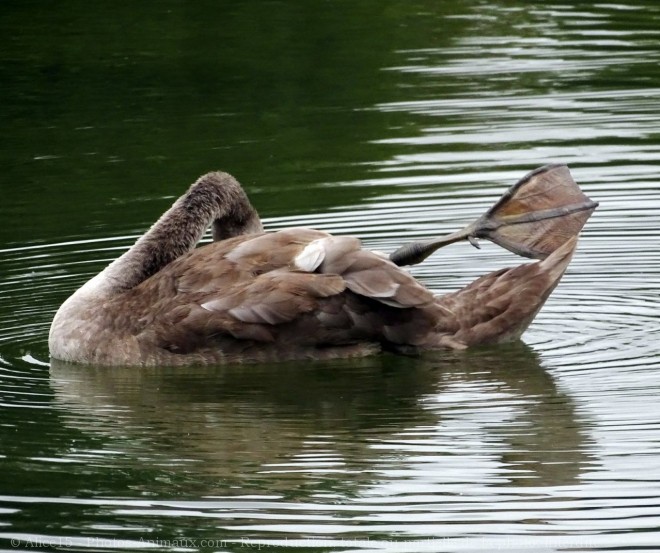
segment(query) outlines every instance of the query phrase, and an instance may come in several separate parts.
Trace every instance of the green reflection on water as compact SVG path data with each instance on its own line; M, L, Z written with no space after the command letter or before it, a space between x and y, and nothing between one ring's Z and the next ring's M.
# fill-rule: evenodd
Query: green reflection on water
M370 168L355 166L383 158L383 147L369 144L385 135L392 119L370 110L376 103L397 99L397 75L383 69L395 64L397 46L421 44L431 36L436 47L450 42L463 25L455 23L438 33L437 22L445 11L461 13L460 4L352 2L184 2L172 0L149 5L67 2L49 5L38 2L6 2L0 15L0 29L6 40L0 58L2 119L5 138L0 157L5 170L2 187L6 203L14 207L11 224L0 230L0 242L21 241L23 225L18 224L26 214L39 221L29 239L53 240L60 236L77 235L91 224L133 228L140 215L108 206L109 198L149 198L177 194L201 173L219 168L232 172L248 187L263 215L301 212L357 202L367 191L353 188L338 190L322 185L361 178ZM428 17L415 16L420 9L432 9Z
M383 357L364 361L367 366L319 367L282 366L283 377L255 368L255 376L221 369L211 375L84 373L40 367L19 358L27 352L46 360L46 332L52 312L83 275L118 252L98 252L99 246L62 246L62 252L90 264L62 268L48 251L20 251L21 246L80 238L92 240L142 232L198 174L218 167L234 173L245 185L264 216L321 212L403 190L402 184L360 182L377 174L381 164L402 155L448 153L465 166L472 151L494 153L463 171L489 171L492 158L505 164L520 142L506 142L506 124L541 123L528 129L529 146L596 144L655 145L658 135L616 137L634 125L623 119L607 138L572 138L571 131L581 128L586 104L591 103L590 122L608 120L610 113L598 113L598 93L658 87L657 41L658 9L654 2L638 2L620 9L612 5L469 1L188 2L167 0L157 3L48 2L4 0L0 9L0 164L0 248L18 248L0 258L0 294L2 397L5 403L0 430L7 493L66 498L58 507L38 500L11 517L14 532L66 531L111 536L120 528L143 525L173 536L179 527L198 528L198 518L172 524L171 516L142 519L108 505L67 505L66 497L135 497L276 491L295 501L330 494L342 501L394 478L384 471L409 470L404 487L429 481L396 446L404 432L439 430L425 437L432 447L451 415L437 399L454 384L477 390L454 404L456 418L478 416L474 425L496 444L494 473L511 477L493 484L490 492L521 500L512 487L533 486L578 486L589 457L583 419L531 352L505 350L437 362ZM318 430L325 432L325 447L342 455L344 473L315 475L303 463L281 479L260 470L271 460L287 460ZM462 102L467 99L532 96L536 107L552 115L556 93L585 93L581 107L566 111L565 136L545 138L543 123L554 124L531 110ZM517 415L511 420L479 420L480 409L491 390L503 393L501 407ZM455 104L438 111L385 109L384 103L454 100ZM446 134L455 138L450 144L387 144L387 139ZM494 109L505 129L498 144L477 141L492 130ZM481 515L491 504L473 507L466 526L474 532ZM640 110L640 118L658 117L648 101ZM598 150L594 164L613 163L606 151ZM464 461L479 464L481 457L465 449ZM428 171L411 163L404 176ZM593 505L579 504L574 514L582 517ZM203 531L217 538L216 520ZM250 435L266 418L265 434ZM549 508L561 512L561 493ZM436 467L431 473L442 485L444 475ZM433 508L442 513L443 503L436 496ZM509 55L520 62L498 66ZM446 431L448 443L462 436Z

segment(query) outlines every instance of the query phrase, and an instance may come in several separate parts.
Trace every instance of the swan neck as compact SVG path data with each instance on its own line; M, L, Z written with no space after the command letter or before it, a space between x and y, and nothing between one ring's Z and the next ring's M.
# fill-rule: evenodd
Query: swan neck
M245 233L259 232L263 230L258 214L249 201L238 181L226 173L214 172L200 177L159 219L128 251L108 266L102 274L106 287L116 293L133 288L173 261L192 250L202 237L207 228L213 223L213 233L214 241Z

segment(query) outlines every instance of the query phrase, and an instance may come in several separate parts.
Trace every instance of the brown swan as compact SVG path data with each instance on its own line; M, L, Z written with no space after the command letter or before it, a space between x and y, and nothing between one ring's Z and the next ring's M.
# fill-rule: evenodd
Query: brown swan
M305 228L294 228L267 233L239 183L227 173L215 172L204 175L125 253L74 293L56 312L49 334L50 356L64 361L103 365L185 365L363 356L385 349L404 352L440 348L462 349L471 346L516 340L525 331L565 271L577 244L577 235L597 204L589 200L577 187L565 166L553 165L534 170L515 185L478 221L444 239L406 245L389 258L364 249L358 239ZM522 255L544 260L490 273L456 292L436 297L399 265L417 263L439 246L466 238L475 244L481 236ZM199 248L195 246L211 224L214 242Z

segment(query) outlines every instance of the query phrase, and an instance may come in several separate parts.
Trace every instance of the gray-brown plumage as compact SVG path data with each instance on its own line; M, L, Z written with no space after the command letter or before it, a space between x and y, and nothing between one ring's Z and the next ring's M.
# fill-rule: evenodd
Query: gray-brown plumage
M457 348L519 339L560 279L575 249L577 237L570 238L545 260L489 274L454 293L437 298L407 272L379 254L362 249L359 239L299 227L265 234L258 217L237 181L225 173L210 173L200 178L130 250L71 296L56 313L49 336L50 355L61 360L106 365L175 365L338 357L370 354L384 348L394 350ZM194 247L207 227L213 224L214 242L199 248Z

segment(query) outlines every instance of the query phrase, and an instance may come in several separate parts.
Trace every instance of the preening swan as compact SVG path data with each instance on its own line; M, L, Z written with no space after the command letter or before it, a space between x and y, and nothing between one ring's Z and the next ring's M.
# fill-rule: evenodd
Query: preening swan
M65 361L102 365L178 365L330 358L366 355L384 349L398 351L465 347L516 340L525 331L563 274L575 250L578 233L596 206L578 189L565 166L554 165L535 170L514 186L479 220L447 238L406 245L388 258L362 248L359 239L305 228L295 228L265 233L257 213L238 182L225 172L204 174L130 249L66 300L54 316L49 337L50 356ZM476 238L487 238L519 254L543 260L494 272L455 292L437 298L399 265L418 263L439 246L466 238L476 245ZM210 224L214 242L194 248Z

